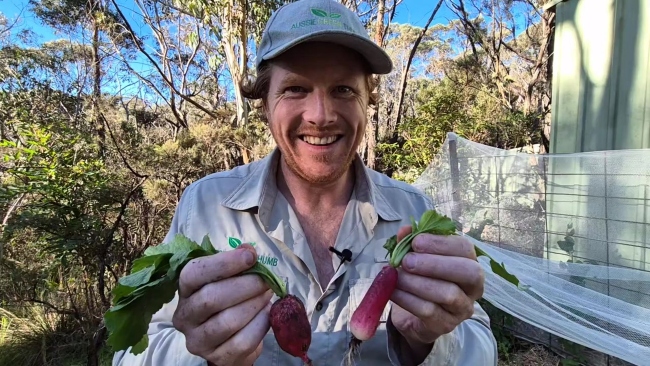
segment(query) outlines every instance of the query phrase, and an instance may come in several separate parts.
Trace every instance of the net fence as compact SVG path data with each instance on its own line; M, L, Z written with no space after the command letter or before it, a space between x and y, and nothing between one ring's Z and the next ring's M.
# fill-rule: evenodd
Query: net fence
M414 184L433 197L439 211L453 218L465 234L479 247L517 276L525 287L518 288L491 272L489 262L480 258L486 273L486 286L484 299L503 311L546 332L637 365L650 365L650 150L623 150L560 154L535 154L495 148L469 141L450 132L440 152Z

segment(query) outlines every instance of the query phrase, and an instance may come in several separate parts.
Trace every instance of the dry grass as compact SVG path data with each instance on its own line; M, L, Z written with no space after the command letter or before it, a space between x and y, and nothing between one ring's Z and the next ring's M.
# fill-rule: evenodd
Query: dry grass
M507 361L499 361L498 366L556 366L560 365L561 357L554 354L542 346L538 345L535 345L530 348L526 349L510 354Z
M87 351L87 341L80 332L72 330L68 327L62 327L60 316L47 311L41 306L24 307L20 314L15 314L4 308L0 308L0 365L31 366L77 366L86 365ZM112 356L107 349L103 348L100 355L100 365L110 365Z

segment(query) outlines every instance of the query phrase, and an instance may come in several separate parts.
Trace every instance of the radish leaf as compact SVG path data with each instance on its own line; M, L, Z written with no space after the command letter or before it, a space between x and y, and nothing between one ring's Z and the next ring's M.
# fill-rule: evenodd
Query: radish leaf
M449 217L440 214L433 210L428 210L422 214L419 222L415 222L411 216L412 232L405 236L401 241L397 242L396 236L389 238L383 247L387 250L387 257L389 257L390 265L394 267L399 267L404 256L412 251L412 241L418 234L427 233L437 235L456 235L456 224ZM490 260L490 265L493 272L515 285L519 287L519 282L518 278L507 271L504 265L497 262L486 253L479 248L475 246L476 256L487 256Z
M125 350L131 347L130 352L136 355L145 351L148 345L147 329L152 317L165 304L173 300L178 286L178 279L183 268L190 260L220 253L214 247L206 234L200 245L179 233L170 242L147 248L144 252L144 256L134 261L130 274L121 278L113 291L112 307L103 316L109 335L106 343L116 351ZM258 274L279 297L286 297L287 291L285 283L265 266L258 261L254 266L241 274Z

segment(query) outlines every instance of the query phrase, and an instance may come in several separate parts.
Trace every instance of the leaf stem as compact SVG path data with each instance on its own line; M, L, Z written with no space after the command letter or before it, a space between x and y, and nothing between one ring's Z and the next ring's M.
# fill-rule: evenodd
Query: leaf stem
M260 276L269 286L274 293L281 298L287 297L287 291L286 286L284 281L283 281L263 264L258 261L253 267L243 272L243 274L256 274Z
M412 232L404 237L401 241L399 241L393 250L391 254L389 262L391 266L396 268L400 266L403 259L412 249L412 241L419 232Z

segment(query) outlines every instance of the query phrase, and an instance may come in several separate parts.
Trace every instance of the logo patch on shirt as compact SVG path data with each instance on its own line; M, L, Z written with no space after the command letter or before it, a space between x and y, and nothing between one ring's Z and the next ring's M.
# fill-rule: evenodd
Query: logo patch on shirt
M278 263L278 258L269 256L262 255L258 255L258 261L262 264L275 267ZM242 243L241 239L233 237L228 237L228 244L231 248L235 249L242 244ZM247 242L247 243L253 245L251 246L256 246L255 242Z

